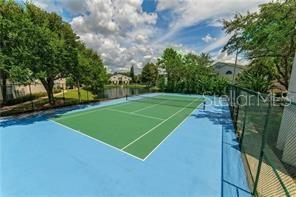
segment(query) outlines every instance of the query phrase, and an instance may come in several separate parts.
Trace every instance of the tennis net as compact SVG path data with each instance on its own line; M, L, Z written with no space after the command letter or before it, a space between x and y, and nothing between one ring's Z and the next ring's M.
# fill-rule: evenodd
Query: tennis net
M201 103L202 99L197 97L181 96L169 96L165 95L153 96L154 97L149 96L138 95L134 96L127 96L127 100L129 101L136 102L148 103L160 105L165 105L175 107L196 108L199 103Z

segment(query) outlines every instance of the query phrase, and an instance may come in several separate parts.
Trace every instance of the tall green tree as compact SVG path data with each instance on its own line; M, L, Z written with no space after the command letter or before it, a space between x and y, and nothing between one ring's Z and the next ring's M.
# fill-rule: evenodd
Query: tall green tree
M12 81L24 84L37 79L41 81L48 95L49 103L54 104L53 88L55 80L70 76L74 79L76 83L83 83L92 90L96 91L101 88L106 80L106 72L101 59L95 52L87 48L78 41L78 37L73 31L70 25L63 21L61 17L54 13L49 13L29 2L24 4L19 4L11 0L12 1L0 1L0 71L2 83L2 94L5 103L6 95L6 90L5 86L8 77Z
M134 66L132 65L130 69L130 76L132 80L132 82L135 82L135 75L134 70Z
M40 80L47 92L49 101L52 105L55 102L53 94L54 81L61 78L68 76L73 69L73 67L77 66L78 64L77 39L78 38L71 28L69 24L65 23L61 18L61 17L54 13L49 13L41 9L30 3L26 3L26 10L28 15L30 19L34 25L31 36L31 42L27 44L29 45L31 50L31 63L27 65L33 72L35 77Z
M104 83L105 85L107 81L107 73L106 69L103 64L103 62L100 56L94 51L90 49L87 49L85 55L85 56L87 59L88 63L86 68L87 72L87 74L85 74L82 81L85 86L91 91L95 94L96 94L101 91L104 87Z
M106 70L104 67L101 57L95 52L91 49L86 48L84 44L80 42L78 42L78 66L73 67L73 69L70 75L73 80L78 88L78 96L80 99L80 86L82 85L93 93L96 94L101 90L103 89L104 85L107 81L107 75Z
M276 79L276 70L274 66L272 61L267 62L262 60L256 60L251 63L248 67L248 68L238 75L237 80L240 85L241 86L250 89L254 90L254 91L266 93L272 86L272 81Z
M29 30L33 29L33 23L29 19L26 14L24 7L17 3L13 1L0 1L0 66L1 90L3 98L3 104L5 104L7 98L6 89L7 79L9 78L12 67L14 71L23 69L17 69L27 65L30 61L31 56L30 49L27 44L31 38L31 34ZM15 74L18 72L14 72L14 76ZM19 76L20 79L23 76ZM16 80L19 77L15 77ZM28 69L25 70L28 71Z
M296 0L287 0L285 1L278 1L262 4L258 12L250 13L244 16L240 14L236 14L232 20L224 20L224 28L228 34L232 35L230 39L224 48L224 50L232 53L237 50L240 50L248 58L253 61L272 62L276 70L276 80L287 88L288 88L293 59L296 48L296 30L295 26L296 20Z
M177 92L207 94L222 94L223 90L227 83L227 81L216 74L213 70L211 66L212 62L210 55L205 53L199 54L190 53L186 54L182 53L182 54L173 49L169 48L165 49L163 55L158 60L158 65L163 71L167 77L167 84L165 84L165 78L161 76L158 83L161 89L172 92Z
M183 57L183 65L185 72L183 77L186 85L184 90L187 92L194 92L198 91L198 84L202 84L205 80L203 80L204 78L209 76L213 74L213 73L210 66L212 62L211 57L207 54L202 53L201 55L198 55L191 53L187 54Z
M152 63L148 63L143 67L141 75L141 81L147 85L149 87L155 86L156 84L157 79L158 75L158 69L156 65Z
M182 69L183 64L182 59L182 55L180 54L175 50L171 48L166 48L163 53L161 57L158 60L157 65L166 72L167 80L167 90L171 91L175 91L181 86L185 83L182 82L184 82L181 76L183 75L184 69Z

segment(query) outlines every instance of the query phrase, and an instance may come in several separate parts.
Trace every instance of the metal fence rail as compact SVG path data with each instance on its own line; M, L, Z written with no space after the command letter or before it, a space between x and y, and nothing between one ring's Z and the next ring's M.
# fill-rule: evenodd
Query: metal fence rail
M99 102L103 100L113 99L125 97L128 95L135 95L153 92L156 91L147 88L141 87L113 86L109 88L109 86L102 89L97 92L93 92L84 87L70 87L63 83L55 83L53 90L54 96L54 103L49 103L46 91L44 87L41 83L33 83L24 85L13 83L15 84L1 85L0 83L0 117L43 110L54 108L62 107L72 105L95 102ZM7 102L3 103L3 96L5 95L6 101ZM5 90L6 94L4 94Z
M229 99L229 104L234 124L239 140L249 184L254 196L296 196L296 108L296 103L289 103L283 99L276 99L271 95L262 94L236 86L229 86L226 91Z

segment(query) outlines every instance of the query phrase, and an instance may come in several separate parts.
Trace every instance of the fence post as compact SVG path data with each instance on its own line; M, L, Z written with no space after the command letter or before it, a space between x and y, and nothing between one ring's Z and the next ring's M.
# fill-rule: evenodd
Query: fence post
M230 97L231 104L230 102L231 110L231 114L233 121L234 119L233 120L234 115L233 117L234 107L234 88L235 87L231 86L230 91L230 95L231 99Z
M244 111L244 117L242 131L239 141L240 148L241 150L242 146L245 130L246 126L246 123L248 111L249 106L248 106L249 104L247 99L247 104ZM248 97L247 98L248 100Z
M65 84L62 85L63 97L63 102L65 106L65 95L64 91L65 87L64 88Z
M89 102L89 96L88 89L86 89L87 102L88 100Z
M268 101L268 108L265 121L264 128L262 135L260 151L259 161L254 184L253 193L251 194L255 195L255 193L256 193L259 180L261 168L263 160L264 154L264 150L266 142L265 136L267 131L269 120L270 113L271 109L271 103L269 99ZM259 100L257 100L258 104L259 106Z
M237 87L236 89L236 103L237 101L236 106L237 106L236 109L235 126L237 132L238 130L238 119L240 108L240 89L239 91Z
M79 103L81 103L81 99L80 88L80 83L78 79L77 86L77 92L78 90L77 94L78 92L78 97Z

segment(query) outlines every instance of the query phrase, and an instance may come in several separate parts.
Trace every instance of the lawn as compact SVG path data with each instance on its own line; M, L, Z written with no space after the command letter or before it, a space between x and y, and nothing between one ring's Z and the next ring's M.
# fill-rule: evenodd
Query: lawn
M64 94L65 95L61 94L57 95L58 98L63 98L64 95L65 98L66 99L77 99L78 101L78 90L76 89L68 89L66 90L65 90ZM82 101L94 100L95 96L91 92L84 89L80 89L81 102Z

